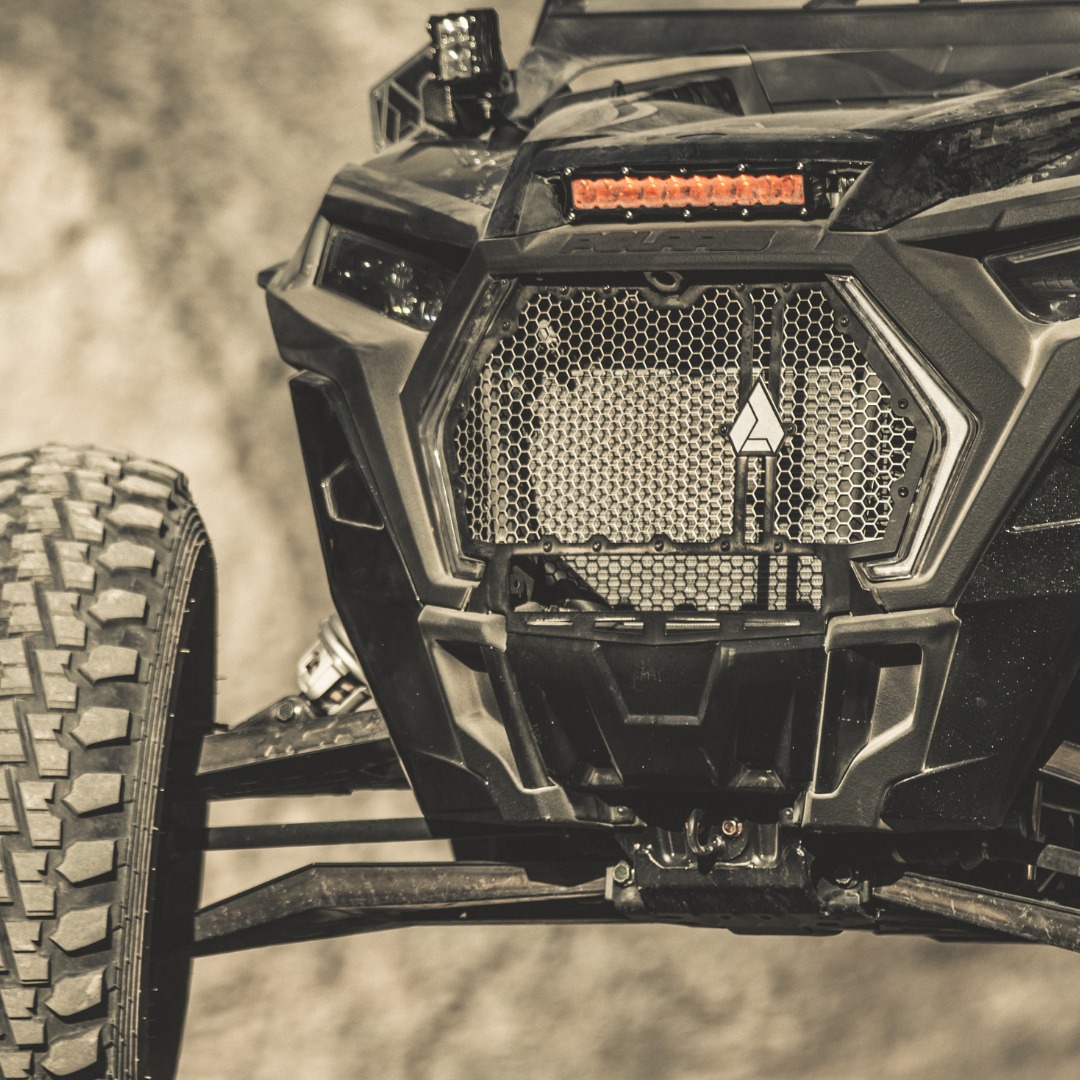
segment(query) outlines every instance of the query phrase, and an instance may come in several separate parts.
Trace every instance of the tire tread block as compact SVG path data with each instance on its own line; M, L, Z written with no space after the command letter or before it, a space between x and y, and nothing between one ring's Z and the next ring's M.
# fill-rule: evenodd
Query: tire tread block
M133 677L136 673L139 653L134 649L110 645L101 645L91 649L87 660L79 666L79 672L93 683L108 679Z
M44 598L55 645L81 649L85 647L87 632L87 626L78 618L77 611L79 597L77 592L44 591Z
M108 514L106 520L119 529L157 533L161 530L164 522L164 516L162 512L137 504L125 503Z
M26 1080L31 1075L32 1061L32 1052L0 1052L0 1076L5 1080Z
M71 910L61 916L56 929L49 938L65 952L72 953L100 943L109 936L109 927L110 905L105 904L92 907Z
M123 776L118 773L83 773L76 777L63 801L78 816L120 805Z
M127 541L118 541L109 545L103 553L99 556L97 561L113 572L126 569L152 570L156 556L152 548Z
M88 972L57 980L52 994L45 1003L56 1015L67 1018L81 1013L101 1003L103 993L103 977L106 969L101 968Z
M77 885L102 877L116 869L116 841L112 839L74 841L66 847L63 859L55 869L72 884Z
M26 760L14 701L0 699L0 763L22 763ZM0 800L8 799L6 782L0 786ZM2 811L0 811L0 831L8 831L3 827L6 819Z
M73 738L81 745L86 748L109 742L114 742L125 739L130 735L131 714L129 710L118 708L94 706L81 711L76 727L71 732Z
M99 1037L102 1026L98 1026L75 1037L58 1039L53 1044L49 1052L42 1062L43 1067L55 1076L67 1076L87 1069L98 1061L100 1052Z
M96 571L87 563L88 543L72 541L54 540L53 545L60 568L63 588L67 590L93 591L96 579Z
M77 541L85 541L100 543L104 536L104 524L96 518L97 506L93 503L79 500L65 499L64 504L67 518L70 526L73 539Z
M134 496L152 499L168 499L172 493L172 484L167 485L136 475L125 475L123 479L116 485L117 489Z
M113 621L134 619L141 620L145 615L147 604L146 597L141 594L121 589L109 589L104 591L89 609L89 613L101 623L106 624Z

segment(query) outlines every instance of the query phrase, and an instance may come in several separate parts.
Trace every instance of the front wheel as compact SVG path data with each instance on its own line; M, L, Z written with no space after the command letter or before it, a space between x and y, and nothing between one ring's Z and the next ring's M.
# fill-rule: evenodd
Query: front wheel
M215 587L212 550L181 475L168 467L109 450L52 446L0 459L0 839L3 872L0 876L0 1002L0 1078L169 1079L175 1070L188 992L191 930L201 882L201 851L177 840L205 827L205 804L191 785L202 737L213 726Z

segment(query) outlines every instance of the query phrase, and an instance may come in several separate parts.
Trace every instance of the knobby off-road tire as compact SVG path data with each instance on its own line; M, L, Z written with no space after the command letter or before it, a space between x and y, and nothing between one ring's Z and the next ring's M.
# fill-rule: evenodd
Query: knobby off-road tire
M166 1080L173 1076L188 992L190 935L200 886L201 852L190 840L205 823L205 806L191 784L202 736L212 725L214 682L214 568L206 533L179 474L166 466L99 449L50 447L0 459L0 960L0 1078L72 1077L78 1080Z

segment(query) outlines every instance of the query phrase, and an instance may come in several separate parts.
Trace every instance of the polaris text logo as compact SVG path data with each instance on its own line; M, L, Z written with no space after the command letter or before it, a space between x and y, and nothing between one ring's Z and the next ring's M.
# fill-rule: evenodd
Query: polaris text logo
M587 233L571 236L561 248L560 254L605 254L713 251L756 251L768 248L775 234L772 230L736 228L710 230L649 230Z
M785 434L779 413L766 386L760 378L755 382L752 392L737 414L729 435L730 440L737 454L760 455L777 454L784 440Z

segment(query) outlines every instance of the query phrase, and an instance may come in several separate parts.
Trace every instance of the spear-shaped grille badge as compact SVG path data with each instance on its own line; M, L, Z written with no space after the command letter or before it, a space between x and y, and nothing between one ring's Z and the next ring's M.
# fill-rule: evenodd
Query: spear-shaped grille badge
M772 455L778 452L785 438L785 434L779 413L765 384L759 376L749 397L741 407L732 425L729 438L737 454L760 455Z

